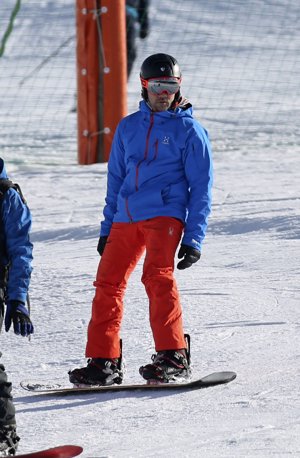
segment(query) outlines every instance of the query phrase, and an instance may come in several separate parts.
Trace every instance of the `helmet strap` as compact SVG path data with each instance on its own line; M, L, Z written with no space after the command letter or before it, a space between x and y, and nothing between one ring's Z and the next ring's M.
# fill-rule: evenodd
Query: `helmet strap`
M142 87L141 94L142 98L146 101L148 100L148 92L146 88Z

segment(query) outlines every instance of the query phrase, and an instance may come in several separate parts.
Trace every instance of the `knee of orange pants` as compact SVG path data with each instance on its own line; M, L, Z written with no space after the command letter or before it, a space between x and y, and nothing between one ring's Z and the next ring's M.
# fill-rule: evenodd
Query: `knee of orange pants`
M172 268L162 268L151 266L144 274L142 278L149 300L149 318L155 344L156 351L171 349L179 349L187 347L184 336L182 317L182 310L178 291Z
M116 285L102 282L98 280L94 283L96 290L92 305L92 314L88 329L88 339L86 349L86 357L116 358L120 356L120 339L119 335L123 314L123 300L126 284Z

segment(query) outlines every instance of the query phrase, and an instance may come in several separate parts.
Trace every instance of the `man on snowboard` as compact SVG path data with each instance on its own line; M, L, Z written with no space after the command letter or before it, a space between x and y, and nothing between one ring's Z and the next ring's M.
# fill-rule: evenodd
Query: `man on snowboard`
M94 385L122 384L121 350L119 333L123 314L123 298L129 277L141 257L145 253L142 278L149 300L150 322L157 353L152 358L152 363L140 367L140 373L145 380L167 382L186 377L190 375L189 354L183 329L181 304L174 276L174 259L177 248L181 240L178 256L181 260L177 265L178 270L187 268L200 259L202 242L205 236L207 221L211 208L212 163L210 146L207 131L192 117L192 105L180 94L181 72L175 57L165 54L153 54L143 62L140 74L142 89L142 100L138 111L124 118L119 124L115 133L108 165L107 189L106 202L98 247L101 258L95 283L96 290L92 305L92 314L88 329L86 355L89 359L86 367L75 369L69 372L70 383Z

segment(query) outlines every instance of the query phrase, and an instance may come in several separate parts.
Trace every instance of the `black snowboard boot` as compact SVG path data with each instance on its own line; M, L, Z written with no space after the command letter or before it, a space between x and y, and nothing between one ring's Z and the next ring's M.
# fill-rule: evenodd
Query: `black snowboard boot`
M17 434L16 431L16 425L12 424L13 425L0 425L0 456L14 456L16 453L18 445L20 439Z
M89 359L86 367L75 369L69 372L69 378L70 382L76 385L85 385L104 386L116 384L121 384L123 379L123 374L122 369L121 358L110 359L98 358Z
M187 343L187 349L167 350L160 351L156 354L152 355L152 360L153 362L144 366L140 367L139 372L145 380L146 379L149 383L161 383L178 382L189 379L191 375L190 362L190 340L188 335L185 335Z

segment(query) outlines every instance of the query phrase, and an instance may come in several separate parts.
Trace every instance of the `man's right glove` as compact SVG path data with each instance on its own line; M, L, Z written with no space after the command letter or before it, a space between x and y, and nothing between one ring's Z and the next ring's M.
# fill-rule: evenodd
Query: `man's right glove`
M190 246L182 244L180 248L178 253L178 257L179 259L184 258L177 265L178 270L182 270L192 266L192 264L196 262L200 259L201 255L200 251Z
M98 243L97 250L100 256L102 256L105 248L108 237L109 236L100 236Z
M29 316L29 313L23 302L16 300L12 300L7 303L5 318L5 331L8 332L13 322L14 332L15 334L24 336L24 337L28 336L34 332L34 328Z

